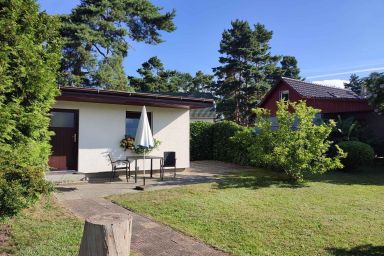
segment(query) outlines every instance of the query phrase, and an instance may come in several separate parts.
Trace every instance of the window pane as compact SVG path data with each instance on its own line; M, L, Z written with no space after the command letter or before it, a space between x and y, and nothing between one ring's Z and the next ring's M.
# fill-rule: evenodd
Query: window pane
M133 139L136 135L136 133L139 121L139 118L126 118L126 136L133 137Z
M139 119L140 121L141 112L126 112L125 132L125 135L129 137L133 137L134 138L136 136L136 132L138 127ZM148 120L151 128L152 130L152 114L151 112L147 112Z
M74 113L70 112L53 112L55 111L51 112L51 119L50 126L53 127L74 128L74 122L75 116L74 118Z
M289 99L289 92L287 91L282 91L280 94L280 100L288 101Z

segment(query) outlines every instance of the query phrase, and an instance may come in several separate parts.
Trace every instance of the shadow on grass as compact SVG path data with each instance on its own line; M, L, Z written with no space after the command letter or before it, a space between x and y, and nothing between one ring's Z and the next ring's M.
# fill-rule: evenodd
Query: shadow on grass
M217 189L236 188L250 188L255 189L274 186L274 187L289 188L297 188L308 187L307 183L298 183L288 178L284 173L263 169L253 169L255 170L245 171L233 172L221 177L221 178L217 183ZM335 184L348 185L358 184L359 185L384 185L384 165L377 164L375 165L363 167L355 170L347 171L341 170L328 172L324 174L306 175L305 180L309 182L319 182Z
M217 189L238 188L247 188L256 189L268 187L294 188L298 188L307 187L306 183L298 183L290 179L284 174L277 172L261 169L256 169L252 171L247 171L236 173L231 173L227 175L222 177L217 183Z
M375 256L384 255L384 246L363 245L361 245L350 249L338 248L327 248L327 251L333 255L338 256Z
M316 182L323 182L335 184L350 185L356 184L359 185L384 185L384 165L374 165L370 166L362 167L355 170L341 170L333 171L319 175L310 175L306 177L306 180Z

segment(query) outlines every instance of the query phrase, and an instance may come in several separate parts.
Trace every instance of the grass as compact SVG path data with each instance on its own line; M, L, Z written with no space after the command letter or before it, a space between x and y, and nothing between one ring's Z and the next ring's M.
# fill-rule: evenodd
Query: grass
M384 255L384 167L380 166L357 171L352 173L334 172L320 176L306 177L310 180L302 185L292 184L283 175L266 170L258 169L248 172L239 172L223 177L221 182L186 186L173 189L115 196L110 197L113 201L136 212L149 216L206 242L211 245L236 255Z
M25 210L20 214L14 218L3 221L0 225L7 229L11 239L0 247L0 253L7 253L13 255L32 256L49 256L54 255L58 256L77 255L78 253L83 227L83 222L79 219L73 216L57 203L53 197L43 197L34 207Z

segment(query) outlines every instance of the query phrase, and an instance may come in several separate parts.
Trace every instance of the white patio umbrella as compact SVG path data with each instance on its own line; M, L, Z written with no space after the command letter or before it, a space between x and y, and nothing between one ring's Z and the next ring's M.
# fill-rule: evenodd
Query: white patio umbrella
M154 146L154 141L149 123L147 115L146 107L144 106L143 106L139 122L137 131L136 133L134 145L137 147L142 147L146 149L147 149ZM143 182L145 186L145 151L144 149L143 162Z

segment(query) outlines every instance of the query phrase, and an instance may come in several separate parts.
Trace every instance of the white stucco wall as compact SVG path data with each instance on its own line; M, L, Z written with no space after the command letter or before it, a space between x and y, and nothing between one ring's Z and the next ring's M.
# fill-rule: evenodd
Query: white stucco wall
M120 141L125 135L125 123L126 111L141 111L141 106L134 106L65 101L58 101L53 108L70 109L74 109L79 110L78 159L78 171L86 173L97 172L110 171L111 169L107 153L111 151L114 157L123 157L127 154L134 154L130 151L125 151L121 149L119 145ZM183 109L151 107L147 107L147 112L152 112L153 134L154 138L158 139L162 142L158 149L151 152L150 154L156 156L162 156L164 151L175 151L177 160L177 168L189 168L189 110ZM154 169L159 169L159 161L154 159ZM146 160L146 169L150 168L150 162ZM142 170L142 161L139 161L139 169Z

